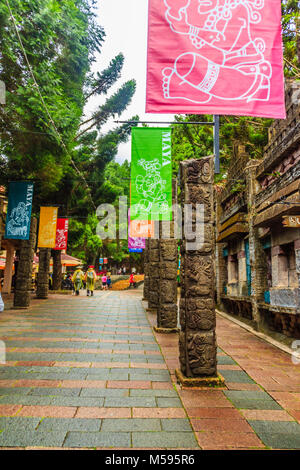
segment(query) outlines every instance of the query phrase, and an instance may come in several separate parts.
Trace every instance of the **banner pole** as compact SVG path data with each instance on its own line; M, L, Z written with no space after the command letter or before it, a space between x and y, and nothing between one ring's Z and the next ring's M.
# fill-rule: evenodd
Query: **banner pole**
M213 116L214 128L214 144L215 165L214 173L219 175L220 171L220 148L219 135L220 117L219 115L215 115Z

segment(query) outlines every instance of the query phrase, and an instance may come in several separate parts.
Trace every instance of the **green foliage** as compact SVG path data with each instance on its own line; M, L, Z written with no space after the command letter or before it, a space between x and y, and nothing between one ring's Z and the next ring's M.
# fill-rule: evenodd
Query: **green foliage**
M17 25L18 31L30 64L46 105L60 134L68 148L72 148L74 135L79 125L84 101L83 86L86 75L93 60L95 52L99 50L104 37L103 29L96 25L88 0L10 0L11 9ZM5 82L7 91L6 104L0 108L0 154L6 164L1 166L1 178L4 183L9 179L34 179L41 182L44 197L49 198L52 192L59 188L59 182L68 169L70 161L59 140L50 121L31 75L6 4L2 2L0 6L0 79Z
M221 181L226 173L233 151L235 145L244 145L247 153L253 158L258 159L262 158L264 147L268 141L268 128L272 120L268 119L228 116L220 116L220 159L221 171L220 175L216 175L216 182ZM173 125L172 151L173 159L173 174L177 176L179 162L189 158L199 158L213 154L213 126L196 124L194 125ZM185 117L176 116L177 122L192 121L212 122L212 117L207 115L202 116L196 115L189 115Z
M96 260L99 256L102 245L102 241L96 234L96 229L98 222L98 220L95 214L90 214L85 221L76 220L75 218L70 218L69 235L69 239L68 243L72 246L72 255L81 259L85 260L87 264L91 264L94 265Z
M282 0L282 20L283 42L284 47L285 69L285 76L290 77L300 77L300 27L299 4L298 0Z
M0 107L0 183L5 184L10 180L35 180L34 204L33 213L38 215L41 204L60 204L59 215L70 217L69 252L88 261L98 254L103 242L96 236L95 206L104 201L101 186L107 178L104 174L106 165L116 156L119 143L127 141L131 126L126 124L116 128L105 134L100 133L102 126L111 118L121 115L131 101L136 85L134 79L122 84L87 120L84 116L84 108L89 99L106 94L121 76L124 58L120 52L104 71L93 74L90 70L96 53L100 52L105 35L103 29L97 24L94 8L97 0L9 0L18 31L42 97L40 97L5 1L0 3L0 80L5 81L7 92L6 105ZM104 187L104 195L112 200L122 191L112 185Z

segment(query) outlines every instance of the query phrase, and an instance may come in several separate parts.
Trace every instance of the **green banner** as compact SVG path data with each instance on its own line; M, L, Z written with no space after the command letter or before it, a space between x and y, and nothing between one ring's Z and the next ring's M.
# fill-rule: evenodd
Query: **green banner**
M130 216L131 220L172 220L172 172L171 149L171 128L132 128L131 175L131 187Z

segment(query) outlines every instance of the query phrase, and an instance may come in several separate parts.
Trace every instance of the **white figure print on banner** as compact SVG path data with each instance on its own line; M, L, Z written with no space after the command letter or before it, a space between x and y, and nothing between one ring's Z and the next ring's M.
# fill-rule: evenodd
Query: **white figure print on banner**
M223 100L269 101L270 92L270 81L272 74L272 68L270 62L264 58L265 44L263 38L252 36L251 25L260 23L261 17L259 10L264 8L264 0L164 0L167 9L164 15L173 33L190 37L191 50L181 54L177 58L172 68L168 67L163 70L163 87L165 99L180 98L197 103L207 103L214 97ZM235 83L233 88L224 87L224 83ZM183 94L174 97L174 93L178 95L179 88ZM195 97L195 89L199 90Z
M56 240L56 246L57 244L58 248L61 248L65 246L66 242L65 230L63 229L57 229Z
M167 197L165 191L166 181L162 179L160 172L162 165L157 158L152 161L147 161L140 159L138 163L146 172L146 174L141 174L137 175L135 183L136 183L136 192L142 196L142 198L139 203L140 208L142 212L151 213L151 211L161 213L165 213L169 211L169 207L166 199Z
M26 204L23 202L19 202L17 206L11 212L9 220L7 223L7 234L10 236L26 236L27 234L30 217L29 212L31 211L26 208Z

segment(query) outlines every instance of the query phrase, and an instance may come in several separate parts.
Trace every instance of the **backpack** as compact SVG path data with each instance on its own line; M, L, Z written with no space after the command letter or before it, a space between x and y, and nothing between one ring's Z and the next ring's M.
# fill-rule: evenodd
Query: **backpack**
M93 279L94 278L94 274L93 271L89 271L87 274L87 276L89 279Z
M81 280L81 275L80 271L78 272L77 272L76 276L76 280Z

